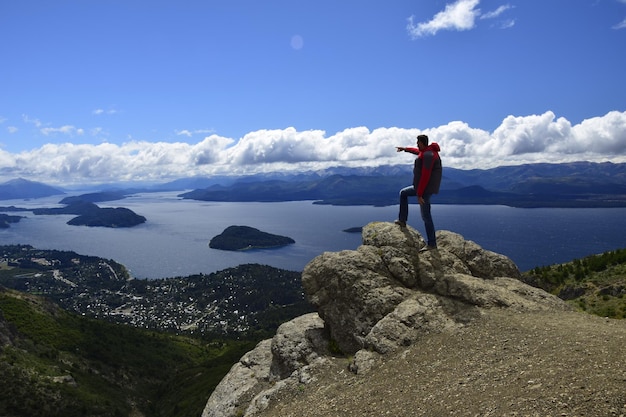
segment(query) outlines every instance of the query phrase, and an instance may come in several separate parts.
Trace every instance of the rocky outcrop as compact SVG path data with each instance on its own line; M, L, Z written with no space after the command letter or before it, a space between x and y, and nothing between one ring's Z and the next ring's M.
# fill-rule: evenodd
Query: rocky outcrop
M247 415L253 415L256 410L261 410L265 408L273 393L288 384L305 383L309 382L308 370L310 366L323 360L324 355L328 355L328 339L323 322L316 313L311 313L282 324L278 329L274 338L262 341L254 349L243 356L231 369L211 395L202 415L214 417L239 416L244 415L242 410L247 410Z
M349 368L360 375L377 366L382 358L410 345L426 334L442 332L468 325L486 309L501 308L513 311L568 310L567 305L556 297L519 281L520 273L515 264L505 256L489 251L455 233L444 231L437 232L439 249L420 252L425 243L421 235L411 227L401 228L393 223L377 222L362 228L363 244L356 250L322 254L311 261L303 270L302 279L307 298L319 311L281 325L273 339L262 342L236 364L211 395L202 417L253 416L265 408L275 393L288 385L305 384L310 380L309 369L322 363L331 354L340 353L354 357Z

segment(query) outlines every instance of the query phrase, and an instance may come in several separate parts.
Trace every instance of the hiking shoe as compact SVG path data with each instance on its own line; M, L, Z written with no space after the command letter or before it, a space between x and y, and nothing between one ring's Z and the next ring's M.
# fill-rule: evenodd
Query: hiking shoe
M437 248L437 246L433 246L427 245L423 247L418 251L421 252L426 252L432 250L436 250Z
M396 220L397 221L393 222L401 227L406 227L406 221Z

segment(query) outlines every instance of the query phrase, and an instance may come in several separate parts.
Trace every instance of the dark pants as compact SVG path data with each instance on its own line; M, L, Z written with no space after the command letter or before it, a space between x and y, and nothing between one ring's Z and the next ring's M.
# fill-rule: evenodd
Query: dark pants
M427 243L429 246L436 247L435 229L431 213L431 205L430 201L432 194L423 194L424 204L420 204L421 216L425 226L427 239ZM401 221L406 222L408 218L408 198L417 196L416 189L412 186L404 188L400 191L400 202L399 215L398 219Z

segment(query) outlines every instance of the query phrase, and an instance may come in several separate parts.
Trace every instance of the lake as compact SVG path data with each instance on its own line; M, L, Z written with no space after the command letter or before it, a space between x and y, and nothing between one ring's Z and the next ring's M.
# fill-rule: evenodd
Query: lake
M246 263L259 263L300 272L310 260L323 252L357 248L361 243L361 234L342 232L346 229L361 226L373 221L394 221L399 207L343 206L316 205L309 201L270 203L218 203L183 200L175 196L181 192L139 194L122 200L98 203L102 207L126 207L147 218L147 222L136 227L116 229L66 225L73 215L36 216L31 213L9 213L28 217L6 229L0 229L0 244L29 244L37 248L67 250L114 260L125 265L136 278L163 278L213 272ZM490 250L509 256L522 271L549 264L565 262L593 254L626 247L626 208L576 209L543 208L525 209L498 206L434 205L432 209L436 229L456 232ZM246 225L271 233L291 237L297 243L281 248L233 252L210 249L207 242L230 225ZM1 201L0 205L32 208L58 206L59 196L44 199ZM408 224L425 234L417 204L411 204Z

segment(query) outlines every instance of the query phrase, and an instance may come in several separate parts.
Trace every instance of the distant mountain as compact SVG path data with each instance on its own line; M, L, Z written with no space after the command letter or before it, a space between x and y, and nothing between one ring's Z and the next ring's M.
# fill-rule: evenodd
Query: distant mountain
M608 162L602 163L582 162L557 164L541 163L498 167L484 170L480 169L462 170L444 167L444 175L447 181L459 184L463 186L480 185L487 189L498 191L523 191L524 184L532 184L538 182L560 184L566 179L579 181L600 186L601 184L626 185L626 163L616 164Z
M265 202L315 200L322 204L347 205L388 205L396 203L399 189L407 185L406 175L387 177L383 176L331 175L331 176L314 179L282 180L240 181L230 186L215 185L210 187L180 194L181 198L208 201L260 201Z
M151 190L156 191L175 191L191 189L205 188L217 184L232 184L237 178L230 176L216 176L214 177L197 177L183 178L162 184L150 187Z
M47 197L55 195L66 194L61 190L42 183L27 180L22 178L18 178L0 184L0 200L23 199Z
M463 170L444 167L441 191L434 201L439 204L497 204L518 207L626 207L626 164L578 162L566 164L530 164L519 166L500 167L486 170ZM241 179L231 185L216 185L180 194L182 198L206 201L263 201L267 202L280 201L314 200L319 204L348 205L397 205L399 189L412 183L412 165L407 166L390 166L367 169L333 169L324 172L334 174L325 176L318 173L283 178L258 176Z
M412 182L412 163L372 167L334 167L322 170L302 172L278 172L239 176L188 177L158 185L124 188L123 184L110 185L101 191L68 198L65 203L78 199L92 202L117 200L129 194L155 192L193 190L179 194L180 198L209 201L244 202L254 201L267 202L311 200L319 204L346 205L368 205L381 206L398 204L398 191ZM541 163L483 169L462 170L444 166L441 192L434 201L438 204L499 204L517 207L626 207L626 164L582 162L555 164ZM64 192L42 184L19 179L0 185L0 199L17 198L37 198L35 193L17 195L9 190L33 188L34 183L53 191L38 196L60 194Z

